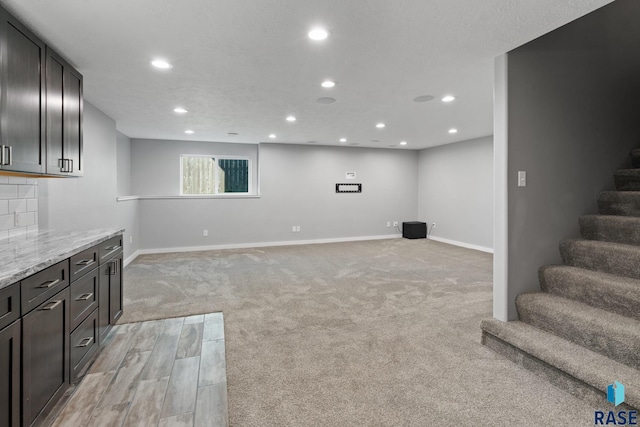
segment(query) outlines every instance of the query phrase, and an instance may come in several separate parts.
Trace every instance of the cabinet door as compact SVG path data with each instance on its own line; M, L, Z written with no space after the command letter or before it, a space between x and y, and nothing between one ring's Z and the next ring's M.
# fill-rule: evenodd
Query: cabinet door
M104 338L105 338L110 329L110 292L109 294L110 276L111 268L109 262L107 262L99 266L99 309L98 319L100 343L104 342Z
M47 98L46 115L47 121L46 142L47 152L46 173L54 175L61 174L65 175L65 168L63 147L64 143L63 120L63 92L64 66L62 62L54 52L47 48L46 65L46 88Z
M73 176L82 176L84 171L83 156L83 135L82 131L83 111L83 76L71 67L67 66L64 73L64 115L65 153L64 157L68 160L69 174Z
M21 322L22 321L18 320L0 331L0 427L20 427L20 344Z
M35 173L44 173L44 153L43 146L45 135L45 82L44 78L45 56L45 44L4 10L0 9L0 145L1 152L0 169L5 170Z
M46 56L46 79L47 105L46 109L47 127L46 139L47 155L46 172L53 175L78 176L83 174L84 167L82 155L83 151L82 125L83 101L83 76L53 50L47 47Z
M67 287L22 318L23 326L23 391L22 408L24 425L29 426L39 417L46 417L55 403L67 388L69 381L69 338L70 334L69 325L69 288Z
M122 253L118 256L109 262L112 264L111 269L110 284L109 288L110 292L110 324L113 326L122 314L123 310L122 277L123 273L122 271L123 257Z

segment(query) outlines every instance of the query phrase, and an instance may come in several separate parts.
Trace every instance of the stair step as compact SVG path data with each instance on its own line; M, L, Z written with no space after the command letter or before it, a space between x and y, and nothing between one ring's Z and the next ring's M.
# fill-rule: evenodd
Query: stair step
M560 252L565 264L568 265L630 278L640 279L640 247L631 245L616 243L591 240L563 239L560 243Z
M633 168L640 168L640 148L632 150L630 155Z
M518 321L504 322L494 319L481 321L482 343L524 367L545 377L553 384L579 397L590 399L596 407L607 408L606 390L608 385L618 381L625 385L625 403L634 408L640 408L640 371L620 363L554 335ZM617 408L623 408L624 404Z
M640 245L640 217L617 216L605 215L584 215L579 218L580 233L584 239L612 242L634 245Z
M622 277L600 272L575 267L559 265L542 266L538 272L542 291L570 299L604 310L635 319L640 321L640 280Z
M607 215L615 215L640 217L640 191L604 191L606 192L601 192L598 198L598 210L600 214Z
M519 319L525 323L556 335L562 338L634 368L640 368L640 321L586 305L582 303L550 294L540 292L520 294L516 299L516 303Z
M615 182L615 186L618 191L640 191L640 169L623 169L615 172L614 177Z

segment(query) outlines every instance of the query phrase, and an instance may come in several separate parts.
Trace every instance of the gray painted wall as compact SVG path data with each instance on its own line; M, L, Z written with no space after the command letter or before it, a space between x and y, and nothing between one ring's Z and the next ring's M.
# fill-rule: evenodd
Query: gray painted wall
M493 138L491 136L422 150L419 153L418 195L419 218L430 226L434 222L438 225L431 231L431 236L489 249L493 249Z
M132 162L135 166L132 170L132 190L135 195L180 195L180 154L198 154L244 156L253 158L252 167L252 188L257 190L258 164L257 159L259 146L255 144L238 144L207 142L139 139L135 139L131 149Z
M88 102L84 103L84 159L86 167L85 175L81 178L61 178L39 179L39 229L90 229L110 227L123 227L127 228L125 240L125 259L137 251L137 206L133 204L116 203L116 196L118 184L117 141L115 122ZM129 243L129 236L134 236L133 243Z
M140 226L142 249L188 248L192 247L367 237L397 234L396 229L386 227L386 222L415 220L418 214L416 194L417 190L418 163L415 151L271 144L262 144L260 148L260 198L216 199L168 199L140 200ZM176 149L173 143L133 139L132 143L133 189L141 194L167 194L162 187L154 184L176 160L182 149ZM344 182L346 171L355 171L357 175L355 182L363 184L363 194L335 194L335 183ZM176 173L170 183L164 181L163 187L176 188L179 177ZM290 228L295 225L301 226L301 232L293 233ZM202 229L209 229L209 237L202 237Z
M508 260L508 318L517 318L514 302L516 296L522 292L539 290L537 271L541 265L561 262L557 244L563 237L578 237L578 215L596 212L596 198L600 191L613 188L613 172L619 168L629 167L628 154L640 142L640 54L640 35L637 24L640 13L640 2L633 0L619 0L517 49L508 53ZM523 188L516 187L518 170L527 171L528 185Z

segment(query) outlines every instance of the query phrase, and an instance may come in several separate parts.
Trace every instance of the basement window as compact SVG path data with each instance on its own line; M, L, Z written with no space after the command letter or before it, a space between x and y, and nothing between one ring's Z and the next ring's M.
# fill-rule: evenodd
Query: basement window
M181 155L181 195L200 195L239 194L249 194L251 190L251 159L249 158L203 155Z

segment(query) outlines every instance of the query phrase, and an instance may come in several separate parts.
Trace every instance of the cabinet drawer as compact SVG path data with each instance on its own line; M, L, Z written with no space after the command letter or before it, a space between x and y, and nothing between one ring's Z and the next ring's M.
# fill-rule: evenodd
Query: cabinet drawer
M72 282L86 274L98 265L98 247L96 246L74 255L70 259L70 280Z
M71 294L70 308L71 322L71 329L73 330L93 311L98 307L98 298L99 286L98 282L99 272L99 268L95 268L90 272L71 284L70 290Z
M18 282L0 290L0 330L20 317L20 286Z
M21 281L21 289L22 295L21 299L22 315L26 314L57 293L61 290L69 285L69 277L68 272L69 268L67 259L27 278Z
M77 379L83 372L85 367L99 347L98 340L98 310L96 309L77 327L75 331L71 333L70 344L71 381Z
M101 264L105 262L111 258L122 252L123 246L123 236L119 235L112 238L104 242L99 245L99 250L100 262Z

